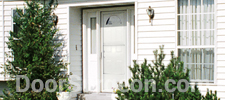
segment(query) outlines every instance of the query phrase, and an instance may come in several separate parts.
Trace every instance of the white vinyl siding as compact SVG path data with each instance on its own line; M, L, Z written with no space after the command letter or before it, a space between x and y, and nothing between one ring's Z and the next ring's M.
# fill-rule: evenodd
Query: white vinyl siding
M216 67L217 73L216 71L217 75L216 73L217 79L217 85L218 85L216 89L218 89L219 93L218 91L218 97L219 97L224 100L225 100L225 94L224 96L225 90L225 85L224 87L225 79L225 58L224 60L225 56L225 24L224 26L225 22L225 0L217 0L217 4L216 8L217 14L216 16L217 20L216 27L217 25L217 33L216 38L217 36L217 42L215 43L217 47L217 49L216 53L217 51L216 58L215 57L217 65Z
M175 30L175 25L176 21L174 20L176 19L175 12L176 14L175 7L175 0L139 0L137 3L137 17L137 44L137 59L138 63L142 63L145 58L148 60L148 63L152 63L151 62L154 58L154 56L153 51L160 48L159 47L160 45L164 45L164 50L166 54L166 57L164 61L165 64L168 64L171 57L170 52L175 50ZM150 5L155 11L155 16L153 20L153 25L152 27L150 22L149 24L149 17L147 14L146 10Z
M12 59L6 56L5 55L8 54L10 55L9 51L10 52L11 50L6 47L8 47L6 43L7 41L8 43L9 32L12 31L13 31L13 18L12 20L13 13L13 9L16 9L16 7L20 8L24 8L23 7L24 2L20 2L20 1L18 2L4 2L4 33L5 34L1 33L2 34L1 36L5 35L4 36L4 42L3 40L2 42L3 38L1 38L1 44L5 44L1 46L4 48L4 57L5 58L0 61L2 61L1 64L5 64L3 63L7 61L7 60L11 60ZM2 81L7 81L5 80L9 79L8 75L6 75ZM2 27L0 28L2 31ZM2 23L0 24L2 25Z
M82 38L81 15L81 9L79 8L69 8L68 10L67 8L68 14L68 25L69 29L68 27L69 34L68 32L69 46L69 52L68 59L70 63L69 67L69 71L72 75L70 82L74 85L76 86L73 88L77 90L74 92L72 92L72 97L77 97L77 93L78 94L82 92L82 73Z
M3 64L4 60L3 54L4 56L4 52L3 48L4 50L4 46L3 43L4 45L3 36L4 36L3 33L3 19L2 21L3 17L2 13L3 15L2 2L0 2L0 64ZM2 75L0 74L0 81L4 80L4 75ZM4 70L4 68L0 68L0 73L3 72Z

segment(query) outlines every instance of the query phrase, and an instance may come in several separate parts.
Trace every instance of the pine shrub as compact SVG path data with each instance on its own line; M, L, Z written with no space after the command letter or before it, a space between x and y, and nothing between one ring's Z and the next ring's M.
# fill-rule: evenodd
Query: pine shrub
M144 61L141 65L137 64L135 60L134 62L134 66L129 68L132 73L132 77L129 80L129 86L126 86L124 81L122 84L117 83L119 88L116 92L117 96L118 95L117 99L120 100L217 100L216 91L215 94L211 92L207 92L207 96L202 96L196 84L193 89L189 84L190 80L189 75L189 69L185 69L184 66L183 62L179 60L180 59L176 57L175 58L173 50L171 53L171 58L170 62L166 67L163 63L163 61L165 57L165 55L163 51L163 46L159 48L159 52L158 50L154 51L155 58L156 59L152 61L152 64L148 64L146 58ZM167 87L169 88L166 90L165 85L165 84L169 79L173 79L175 82L175 84L169 83ZM183 81L178 87L178 81L183 79L185 80L189 83L187 84L186 85ZM137 90L140 86L140 91L134 91L134 89L132 89L132 85ZM141 88L140 84L135 80L140 80L143 85L142 86ZM186 89L184 88L187 87L187 90L183 92L178 90L178 88L182 90ZM167 91L169 89L172 89L175 88L175 91ZM146 82L146 80L150 80L152 79L155 81L150 81ZM189 86L184 86L187 85Z
M7 82L9 90L3 90L4 96L3 95L4 100L56 100L56 92L48 92L44 86L43 91L37 92L31 89L31 83L36 79L42 80L44 84L48 79L52 79L56 81L59 86L59 79L62 79L63 77L60 70L66 67L68 63L64 63L62 60L58 60L57 55L54 56L56 48L60 47L62 43L57 43L56 39L55 39L58 28L54 27L52 14L54 10L57 6L57 2L54 0L45 0L50 1L43 6L43 1L39 0L26 0L26 7L24 7L25 11L20 9L15 9L18 14L17 16L13 17L13 20L16 24L19 29L18 33L10 31L9 43L7 41L8 48L12 50L11 54L13 58L13 60L7 62L5 66L6 70L6 73L10 76L10 80ZM30 81L30 85L28 91L24 92L16 92L16 75L24 75L28 77ZM20 86L22 90L26 87L26 83L25 79L20 79ZM36 89L40 89L40 83L35 84ZM49 83L50 89L54 88L53 87L53 83L51 82ZM57 90L59 89L57 85Z

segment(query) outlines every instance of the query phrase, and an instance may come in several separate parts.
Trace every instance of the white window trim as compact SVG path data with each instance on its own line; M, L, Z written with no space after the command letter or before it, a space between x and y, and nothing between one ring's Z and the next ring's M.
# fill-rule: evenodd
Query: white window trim
M214 29L204 29L205 30L214 30L214 46L202 46L199 48L212 48L214 49L214 79L213 81L207 80L190 80L191 84L196 83L203 85L209 84L210 85L216 85L217 83L217 59L216 61L217 55L217 16L216 18L217 14L217 0L214 0L214 13L203 13L206 14L214 14ZM178 0L176 0L175 3L175 12L176 10L175 14L176 18L175 19L176 24L175 29L175 56L178 56L178 49L185 48L194 48L198 47L198 48L200 47L196 46L178 46L178 32L181 31L188 31L186 30L178 30L178 15L182 15L180 14L178 14ZM192 15L198 14L200 13L192 13ZM190 6L190 0L187 1L189 2L188 6ZM191 15L189 14L181 14L184 15ZM196 30L194 31L198 31L200 29ZM203 0L200 1L203 2ZM189 19L190 21L190 16ZM202 30L201 28L200 31L201 30Z

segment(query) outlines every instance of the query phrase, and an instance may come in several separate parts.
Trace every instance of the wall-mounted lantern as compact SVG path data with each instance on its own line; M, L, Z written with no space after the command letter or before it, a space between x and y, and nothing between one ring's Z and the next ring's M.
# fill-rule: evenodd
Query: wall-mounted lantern
M56 27L58 22L58 16L54 13L53 12L52 18L54 27Z
M149 8L146 10L149 17L149 24L150 22L152 26L153 24L154 13L154 9L152 9L150 5Z

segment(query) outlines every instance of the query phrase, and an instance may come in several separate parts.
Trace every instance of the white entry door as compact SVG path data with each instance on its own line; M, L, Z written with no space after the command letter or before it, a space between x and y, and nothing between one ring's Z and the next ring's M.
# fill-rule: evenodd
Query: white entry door
M102 12L101 15L101 20L102 48L102 74L102 91L110 91L110 93L113 89L111 88L116 88L118 87L117 83L120 82L126 81L127 71L127 24L127 11L112 11L110 12Z
M121 8L116 7L116 8L85 9L83 12L83 92L113 92L113 87L115 90L118 86L117 84L118 82L122 83L123 81L127 82L131 75L128 66L130 66L134 56L132 56L134 53L134 40L134 12L133 7L119 7Z

